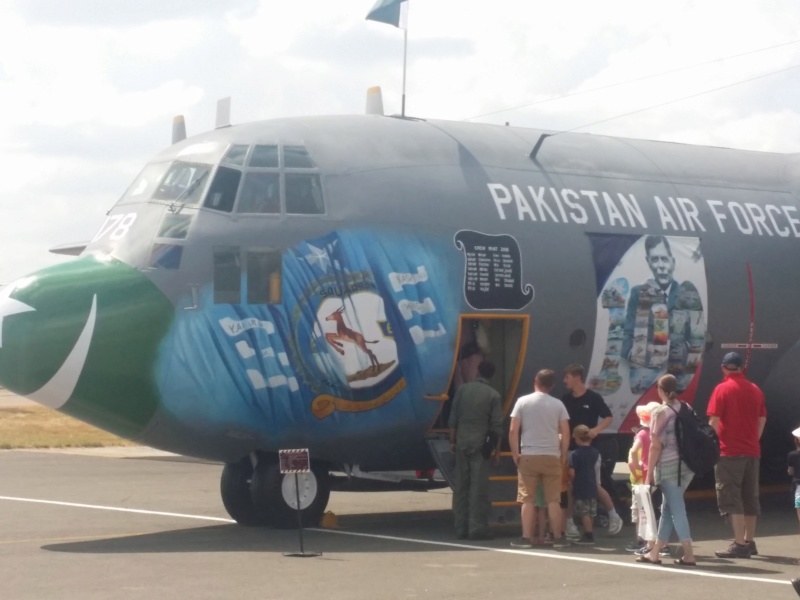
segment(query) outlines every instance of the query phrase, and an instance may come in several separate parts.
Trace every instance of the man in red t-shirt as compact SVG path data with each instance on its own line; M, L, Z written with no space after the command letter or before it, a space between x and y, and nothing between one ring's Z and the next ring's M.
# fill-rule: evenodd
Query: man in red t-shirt
M720 459L715 469L718 506L722 515L729 515L734 533L734 542L726 549L714 553L720 558L748 558L757 552L754 535L757 517L760 513L759 494L760 439L766 420L765 400L762 391L753 383L747 380L741 370L742 362L740 355L731 351L724 356L721 367L725 379L713 390L707 409L710 424L717 432L720 442Z

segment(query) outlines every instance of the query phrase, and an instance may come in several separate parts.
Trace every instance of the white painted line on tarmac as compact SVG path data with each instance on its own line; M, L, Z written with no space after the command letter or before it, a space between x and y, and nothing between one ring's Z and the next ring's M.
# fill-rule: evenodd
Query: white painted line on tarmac
M552 552L504 548L394 536L328 529L308 528L309 531L391 541L470 550L481 550L527 557L573 561L619 567L650 570L658 573L695 576L775 584L790 585L788 579L776 579L711 572L696 568L660 568L656 565L623 562ZM160 516L229 523L235 523L233 519L189 514L147 510L27 498L0 496L0 500L34 503L61 506Z
M135 509L86 504L46 500L14 497L0 496L0 500L34 503L91 509L152 515L204 520L229 523L236 523L231 519L207 516L178 513L155 511L140 509Z
M717 573L690 567L662 568L657 565L649 565L634 562L630 563L564 554L557 552L548 552L503 548L410 538L327 529L310 529L315 531L370 538L447 547L471 550L483 550L501 553L541 558L547 558L640 569L647 569L659 573L667 573L679 575L689 575L764 583L769 583L789 585L790 581L776 579Z

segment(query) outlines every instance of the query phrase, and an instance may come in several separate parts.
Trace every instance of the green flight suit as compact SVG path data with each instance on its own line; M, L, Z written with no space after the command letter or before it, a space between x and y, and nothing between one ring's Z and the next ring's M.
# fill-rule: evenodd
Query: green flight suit
M480 535L488 532L489 502L488 492L489 480L489 459L485 459L480 452L489 431L493 431L499 437L502 432L502 401L499 393L482 377L477 380L464 384L457 390L450 413L449 426L455 433L455 478L453 492L453 506L456 534L460 537Z

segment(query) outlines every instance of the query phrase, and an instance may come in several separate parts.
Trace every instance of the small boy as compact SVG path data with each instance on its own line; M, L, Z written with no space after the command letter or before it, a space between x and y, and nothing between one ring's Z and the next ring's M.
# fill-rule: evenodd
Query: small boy
M577 425L573 431L573 437L577 446L571 453L569 457L570 477L572 481L572 486L574 502L573 513L575 517L579 517L583 526L584 533L576 543L582 545L594 545L593 526L593 519L597 511L597 484L599 479L600 463L600 452L590 445L592 440L589 428L585 425Z

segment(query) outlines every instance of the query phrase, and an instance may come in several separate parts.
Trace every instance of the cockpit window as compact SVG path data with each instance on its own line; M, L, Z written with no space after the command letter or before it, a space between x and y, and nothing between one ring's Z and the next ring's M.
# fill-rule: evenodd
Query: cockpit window
M171 166L153 195L153 200L172 201L188 204L197 204L202 197L205 182L211 169L211 165L176 161Z
M249 164L250 167L266 168L279 168L279 160L278 145L256 145L253 150Z
M244 178L237 211L241 213L280 214L280 177L278 173L262 172L255 171L247 173Z
M129 187L117 204L126 204L138 202L145 202L150 199L159 181L161 181L169 166L168 162L154 163L146 165L134 181Z
M204 203L204 207L225 212L230 212L232 211L237 191L241 177L241 170L220 166L217 170L213 182L210 187L208 194Z
M228 150L225 155L222 162L228 164L242 167L244 166L247 153L249 147L246 145L232 145Z
M301 146L284 146L283 150L284 160L284 166L287 168L314 168L315 166L305 147Z
M286 212L289 214L323 214L324 208L319 177L317 174L307 174L287 173L285 177Z

